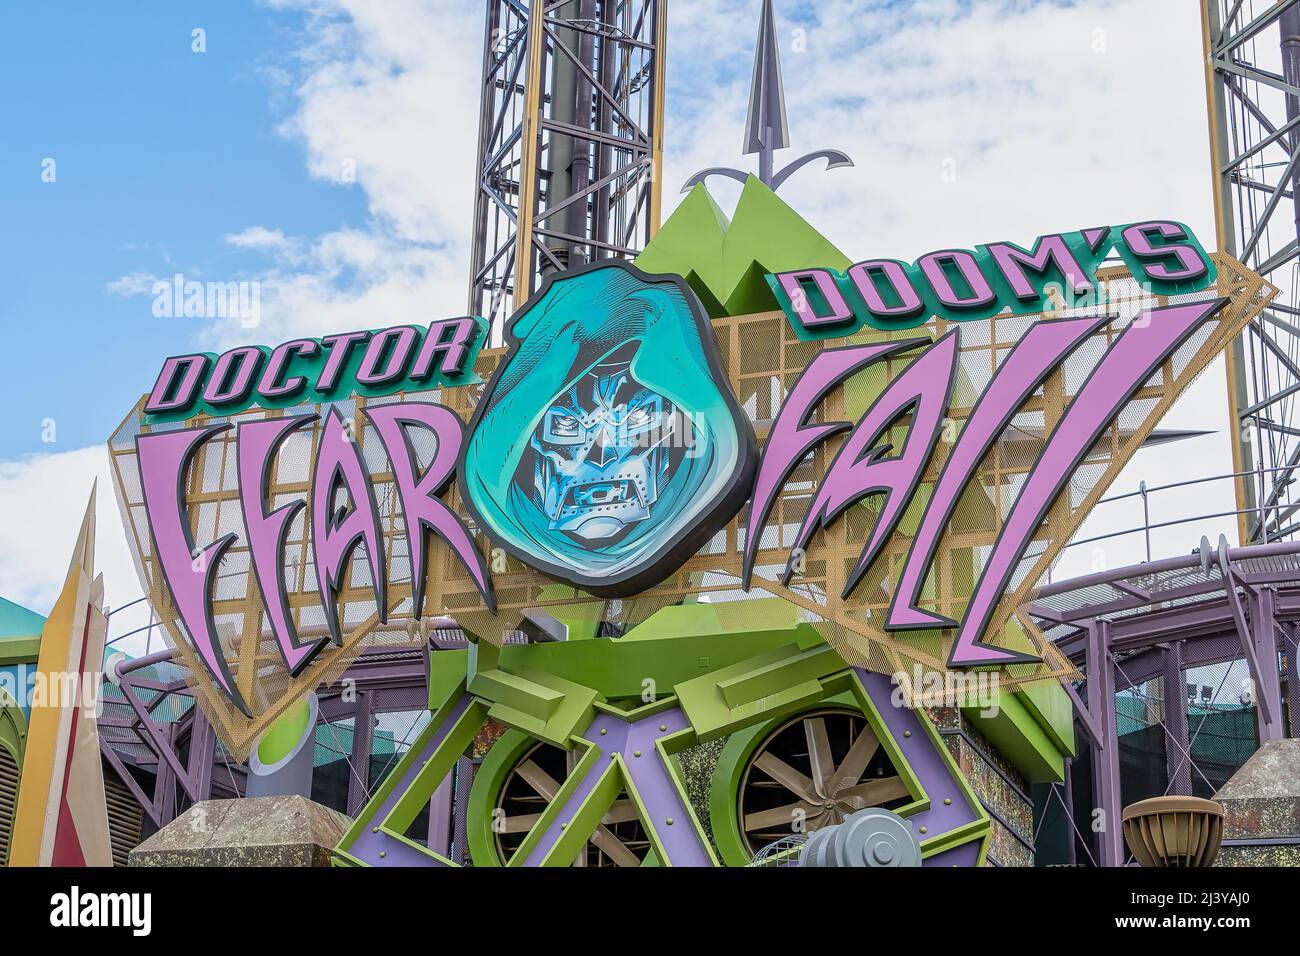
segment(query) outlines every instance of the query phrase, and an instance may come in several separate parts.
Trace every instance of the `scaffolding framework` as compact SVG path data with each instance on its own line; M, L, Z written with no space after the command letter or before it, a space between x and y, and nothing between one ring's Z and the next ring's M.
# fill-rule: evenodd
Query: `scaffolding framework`
M1245 474L1236 483L1242 543L1287 540L1300 531L1300 495L1294 484L1300 464L1300 427L1293 421L1300 384L1300 209L1297 199L1300 183L1300 0L1201 0L1217 234L1220 247L1281 289L1278 297L1254 321L1229 352L1229 386L1233 410L1233 472Z
M657 230L661 214L666 0L488 0L476 175L469 311L489 319L497 342L505 319L529 297L545 273L604 258L633 258Z

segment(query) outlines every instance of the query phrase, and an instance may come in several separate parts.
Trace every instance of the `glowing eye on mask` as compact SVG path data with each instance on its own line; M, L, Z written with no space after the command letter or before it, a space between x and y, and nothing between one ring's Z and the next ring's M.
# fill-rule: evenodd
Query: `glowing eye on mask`
M559 409L551 409L546 415L543 433L543 440L559 444L572 444L580 442L583 437L583 427L579 419Z
M620 433L629 439L644 435L657 427L664 427L660 424L664 411L664 402L661 396L651 396L644 399L638 404L627 409L620 422Z
M644 406L631 411L627 416L626 423L629 428L638 428L650 423L652 419L652 411Z

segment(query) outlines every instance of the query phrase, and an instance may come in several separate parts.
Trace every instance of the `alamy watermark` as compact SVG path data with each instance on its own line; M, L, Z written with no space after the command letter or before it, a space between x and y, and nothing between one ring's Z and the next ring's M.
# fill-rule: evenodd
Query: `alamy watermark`
M67 893L56 893L51 898L50 926L57 928L129 928L136 937L149 936L152 928L152 896L149 892L115 893L82 891L74 884Z
M32 709L50 708L81 707L87 713L101 714L103 700L101 690L104 676L103 672L93 671L85 673L57 671L47 673L27 664L20 664L11 670L0 670L0 692L16 701L24 703Z
M151 291L153 297L152 312L155 317L166 318L178 317L214 319L237 319L243 328L252 328L260 325L261 282L254 280L200 282L176 273L171 281L159 280L153 283Z
M919 663L914 664L910 675L903 671L897 672L892 676L894 687L890 700L895 708L979 707L982 718L996 716L1000 709L1001 675L996 671L941 671L923 668ZM911 693L904 692L905 685Z

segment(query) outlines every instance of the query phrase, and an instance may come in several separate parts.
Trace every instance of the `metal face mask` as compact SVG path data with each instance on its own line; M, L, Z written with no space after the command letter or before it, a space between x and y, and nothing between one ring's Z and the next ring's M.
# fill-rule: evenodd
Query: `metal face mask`
M546 411L529 444L535 453L533 482L537 502L548 519L550 528L565 533L578 542L612 544L650 515L659 494L660 482L667 478L688 444L689 430L684 421L678 426L675 406L668 398L634 380L628 360L597 365Z
M622 260L605 260L551 276L507 325L508 350L476 405L460 460L461 497L474 520L504 551L570 586L605 598L633 595L662 581L722 528L747 499L755 470L754 434L748 418L736 402L706 313L691 288L678 276L651 276Z

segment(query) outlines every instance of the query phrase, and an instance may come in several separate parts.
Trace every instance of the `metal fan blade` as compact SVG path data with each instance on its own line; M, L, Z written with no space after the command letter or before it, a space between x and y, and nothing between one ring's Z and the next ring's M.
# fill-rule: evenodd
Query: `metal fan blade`
M835 769L825 717L818 716L808 719L803 722L812 774L813 785L818 796L825 797L829 794L829 786L833 778Z
M904 780L899 776L876 779L841 790L835 796L836 802L847 803L858 809L880 805L888 801L909 796L909 791ZM858 800L862 801L859 807Z
M870 726L864 724L863 728L836 770L830 791L832 793L860 781L870 761L879 748L879 741Z
M760 769L779 782L801 799L815 804L819 799L812 780L770 752L764 752L754 762L754 766Z
M810 804L802 800L779 807L747 814L744 819L744 826L747 831L776 829L792 831L791 825L795 819L796 812L803 809L807 820L812 820L824 813L824 808Z

